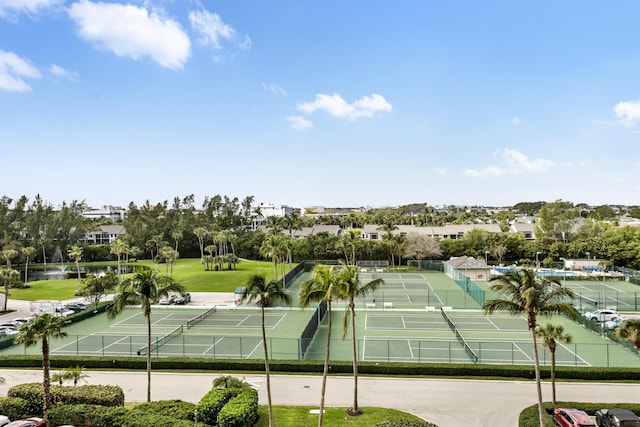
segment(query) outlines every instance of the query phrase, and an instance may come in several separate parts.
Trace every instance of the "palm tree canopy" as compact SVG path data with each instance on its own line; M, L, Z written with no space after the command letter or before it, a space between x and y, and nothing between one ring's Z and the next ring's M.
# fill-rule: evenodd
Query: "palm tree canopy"
M291 297L282 286L281 282L277 281L267 281L263 275L256 274L249 277L242 293L241 300L249 302L257 301L260 306L265 307L272 306L277 300L281 301L287 305L289 305L291 301Z
M631 318L624 321L616 331L617 336L623 339L627 339L631 341L636 349L640 350L640 319L636 318Z
M302 285L299 295L299 302L302 307L308 307L312 302L330 301L335 297L342 298L346 295L344 285L345 284L340 282L333 266L318 264L313 268L312 273L313 277Z
M573 336L565 332L564 325L560 323L545 323L545 324L537 326L536 330L536 334L541 340L542 346L550 349L551 350L555 350L556 344L558 342L569 344L573 341Z
M482 309L489 314L499 311L504 311L513 314L527 313L529 328L533 330L536 326L535 319L537 315L565 314L575 320L580 312L570 303L562 300L575 299L575 293L570 289L562 286L557 278L538 278L534 270L530 269L520 271L510 271L499 277L491 279L492 284L489 289L503 293L507 299L497 299L485 301Z
M68 336L66 332L62 331L63 326L68 322L62 317L54 316L48 313L39 315L35 315L33 320L20 326L19 331L15 338L15 342L19 344L24 344L25 347L30 347L35 345L41 340L46 337L61 338Z
M126 306L133 305L142 305L144 310L148 307L155 301L168 296L172 292L184 292L185 290L183 286L175 282L169 277L161 274L156 270L145 270L134 273L133 276L124 280L121 286L121 291L117 294L112 303L107 310L108 317L115 318Z

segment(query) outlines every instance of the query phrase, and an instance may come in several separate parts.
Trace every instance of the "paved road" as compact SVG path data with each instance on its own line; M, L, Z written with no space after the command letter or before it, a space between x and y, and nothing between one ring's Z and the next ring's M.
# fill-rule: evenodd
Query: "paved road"
M374 406L394 408L415 414L442 427L516 427L521 409L536 403L535 381L500 381L365 377L361 376L359 384L359 405L364 406ZM152 400L179 399L196 403L210 389L212 381L218 374L168 373L153 372L152 381ZM558 399L563 401L618 402L628 402L637 403L640 399L640 384L571 383L557 384ZM277 405L319 405L321 376L272 375L272 402ZM92 371L88 380L89 384L109 384L122 386L127 401L146 401L146 372L102 372ZM327 384L326 406L350 406L352 402L352 377L330 377ZM0 386L0 395L5 395L8 388L16 384L28 382L40 382L42 378L41 370L14 370L0 369L0 376L6 379L6 384ZM204 294L194 295L194 304L233 304L233 294ZM5 319L24 316L29 309L29 302L9 300L9 307L18 311L0 318ZM260 402L266 402L263 375L250 375L244 378L258 388ZM550 400L551 392L550 383L544 383L543 394L545 400Z
M523 408L536 403L535 383L531 381L503 381L424 379L400 379L360 377L360 406L390 407L415 414L442 427L474 426L481 427L516 427L519 414ZM210 389L212 381L219 374L169 373L152 373L152 400L179 399L196 403ZM637 402L640 398L640 384L572 383L558 383L558 399L570 401L615 402ZM277 405L319 405L321 376L275 375L271 377L273 403ZM146 372L131 372L121 373L92 371L87 381L91 384L109 384L122 386L127 401L144 401L146 397ZM327 385L326 406L350 406L352 399L352 379L348 377L329 377ZM5 395L7 389L13 385L26 382L38 382L42 379L40 370L4 370L0 371L7 384L0 386L0 395ZM259 389L259 400L265 403L264 377L260 375L249 375L244 378ZM544 384L543 391L546 400L550 399L550 384Z

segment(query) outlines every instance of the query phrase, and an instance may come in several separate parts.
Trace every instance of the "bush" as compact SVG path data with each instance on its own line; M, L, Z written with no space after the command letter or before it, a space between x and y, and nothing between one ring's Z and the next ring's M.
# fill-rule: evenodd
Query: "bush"
M194 413L195 415L194 419L197 422L213 425L217 425L219 413L226 403L239 393L242 389L230 388L228 389L214 389L208 392L200 401L196 406Z
M121 425L122 419L127 412L126 408L120 407L110 407L95 405L57 405L46 412L45 417L48 426L70 425L80 426L103 427L109 427Z
M29 402L23 398L17 397L0 397L0 413L7 416L11 420L15 420L27 417L33 413L29 411Z
M11 397L24 399L26 402L26 410L29 415L42 415L43 405L43 387L41 383L28 383L24 384L19 384L12 387L7 391L7 397Z
M142 426L165 427L200 427L204 424L199 424L192 421L179 419L168 416L131 410L126 413L120 420L118 426L121 427L138 427Z
M242 388L239 393L226 404L223 407L219 412L218 421L220 427L250 427L254 425L258 417L258 392L252 388Z
M172 417L176 419L194 421L194 414L196 405L192 403L179 400L166 400L162 401L158 401L147 403L141 403L131 410L149 414L154 414Z

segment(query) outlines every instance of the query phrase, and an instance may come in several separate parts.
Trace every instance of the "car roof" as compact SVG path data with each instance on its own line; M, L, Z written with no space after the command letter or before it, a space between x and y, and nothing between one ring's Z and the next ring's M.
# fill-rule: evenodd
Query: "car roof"
M595 426L595 424L589 415L585 412L581 410L576 409L564 408L558 408L557 411L563 411L572 417L578 424L588 426Z
M627 420L625 421L634 420L638 420L639 417L633 412L631 410L619 408L613 408L608 410L608 412L617 418L622 421Z

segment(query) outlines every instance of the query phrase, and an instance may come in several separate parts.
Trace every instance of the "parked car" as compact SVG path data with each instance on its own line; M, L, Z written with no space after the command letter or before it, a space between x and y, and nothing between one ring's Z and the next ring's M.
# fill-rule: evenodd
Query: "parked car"
M0 328L18 329L20 325L19 322L13 321L8 321L6 322L0 323Z
M68 308L62 307L56 307L54 310L54 315L56 316L60 316L65 317L70 316L76 313L75 311L67 309Z
M28 316L30 317L19 318L13 319L13 322L17 322L20 326L33 320L33 316Z
M175 295L172 294L165 297L162 297L158 302L158 304L163 305L169 305L174 303L175 301L176 295Z
M609 330L613 330L620 326L625 319L626 321L626 318L621 316L616 316L611 319L611 320L607 321L604 323L604 327Z
M10 419L6 416L4 415L0 415L0 426L4 426L10 423Z
M24 419L13 421L5 425L5 427L46 427L46 422L44 419L37 417L32 417Z
M605 322L610 320L614 317L620 317L619 313L614 310L610 309L599 309L594 311L584 313L584 317L588 320L594 320L598 322Z
M175 304L182 305L189 303L191 300L191 294L187 292L185 292L178 295L177 295L174 301Z
M80 303L72 303L64 305L65 310L66 309L71 310L77 313L85 310L88 309L88 306L84 304Z
M613 409L601 409L595 412L597 427L640 427L640 417L630 410L626 409L611 408Z
M0 327L0 337L19 334L19 332L17 329L9 328L4 328Z
M566 408L554 408L553 419L555 424L561 427L596 427L595 423L587 413L581 410Z

